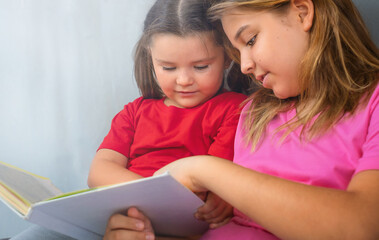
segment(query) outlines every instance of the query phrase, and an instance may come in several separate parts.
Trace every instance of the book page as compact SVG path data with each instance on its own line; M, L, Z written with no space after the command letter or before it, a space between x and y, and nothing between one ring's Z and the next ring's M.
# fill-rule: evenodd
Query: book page
M24 202L31 204L53 197L63 193L53 185L49 179L43 178L32 174L25 171L0 162L0 182L3 186L9 190L11 190L12 194L16 195L21 198Z

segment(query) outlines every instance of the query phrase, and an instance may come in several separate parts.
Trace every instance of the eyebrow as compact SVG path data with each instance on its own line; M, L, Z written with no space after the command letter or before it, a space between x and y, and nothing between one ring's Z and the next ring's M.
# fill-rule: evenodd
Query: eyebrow
M238 40L238 39L242 33L247 27L248 29L248 25L243 25L245 26L240 27L236 33L234 37L234 40Z
M161 64L173 64L173 63L163 60L159 59L154 59Z
M208 62L212 61L217 58L216 56L213 56L206 58L195 61L192 63L195 64L204 62Z

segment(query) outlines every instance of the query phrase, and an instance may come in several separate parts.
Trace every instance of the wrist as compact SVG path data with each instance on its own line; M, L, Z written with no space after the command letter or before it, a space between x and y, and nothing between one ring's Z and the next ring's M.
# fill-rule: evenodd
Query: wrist
M189 178L195 189L198 189L202 191L206 191L209 190L208 185L210 179L218 178L217 177L217 172L214 171L214 167L217 165L217 161L218 161L222 160L218 158L213 156L207 155L203 155L205 156L195 156L188 162L189 164L188 168Z

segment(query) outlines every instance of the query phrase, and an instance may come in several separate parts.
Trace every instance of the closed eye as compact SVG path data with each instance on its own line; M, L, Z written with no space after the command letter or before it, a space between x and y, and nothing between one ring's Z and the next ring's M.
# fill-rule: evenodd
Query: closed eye
M165 71L172 71L176 69L176 67L168 67L162 66L162 69Z
M204 65L200 66L194 66L195 69L199 70L203 70L208 68L210 66L208 65Z

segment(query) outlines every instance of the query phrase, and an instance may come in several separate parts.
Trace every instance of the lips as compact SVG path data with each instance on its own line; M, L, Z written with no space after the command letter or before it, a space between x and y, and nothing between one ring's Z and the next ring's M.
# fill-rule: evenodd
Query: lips
M177 93L183 96L191 96L197 93L197 91L176 91Z
M198 91L196 90L175 90L175 92L180 93L194 93Z
M264 79L267 74L267 73L259 75L256 77L256 81L257 80L261 82L263 82Z
M256 80L260 81L263 85L263 86L267 88L267 84L266 83L267 77L269 73L264 73L266 74L261 74L256 77Z

